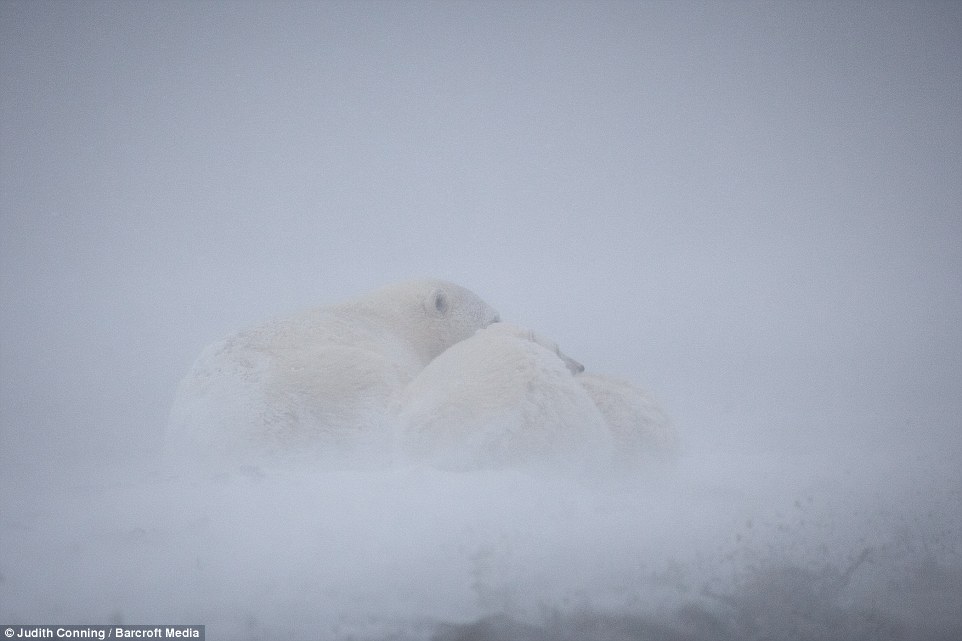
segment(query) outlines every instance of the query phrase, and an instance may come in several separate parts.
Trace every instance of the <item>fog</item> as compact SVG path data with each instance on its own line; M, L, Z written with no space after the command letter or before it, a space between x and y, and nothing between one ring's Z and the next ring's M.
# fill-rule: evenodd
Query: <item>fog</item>
M185 2L3 2L0 18L0 623L199 623L211 639L489 639L960 638L962 634L962 101L962 6L957 3ZM417 467L378 470L270 469L215 476L175 474L158 455L177 384L205 344L259 321L417 276L447 278L475 291L511 321L534 328L588 368L640 383L658 398L678 429L684 451L676 464L612 484L511 472L448 473Z

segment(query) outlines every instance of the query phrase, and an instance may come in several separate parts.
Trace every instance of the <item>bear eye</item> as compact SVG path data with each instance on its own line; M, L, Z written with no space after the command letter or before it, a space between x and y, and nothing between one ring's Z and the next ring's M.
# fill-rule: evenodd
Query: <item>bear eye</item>
M448 305L446 297L444 293L439 291L435 296L435 307L437 312L442 314L446 312Z

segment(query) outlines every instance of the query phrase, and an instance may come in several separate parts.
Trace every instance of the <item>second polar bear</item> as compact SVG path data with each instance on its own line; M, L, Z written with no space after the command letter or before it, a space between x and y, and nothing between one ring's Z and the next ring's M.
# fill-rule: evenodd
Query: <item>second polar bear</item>
M556 345L523 328L499 322L450 347L427 366L407 387L401 401L399 448L407 457L444 469L467 470L513 467L549 467L584 472L605 465L613 456L614 439L602 413L573 374L584 368L560 352Z
M207 347L181 383L172 408L167 437L167 452L177 459L197 458L243 464L278 458L312 458L346 454L389 459L393 419L390 409L401 389L433 359L453 345L499 319L497 312L469 290L446 281L428 280L393 285L345 303L309 310L234 334Z

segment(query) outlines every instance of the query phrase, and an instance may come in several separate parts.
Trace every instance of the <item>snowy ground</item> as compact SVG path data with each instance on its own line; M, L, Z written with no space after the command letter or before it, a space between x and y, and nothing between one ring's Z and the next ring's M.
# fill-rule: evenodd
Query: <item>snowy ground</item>
M515 472L456 474L414 468L364 471L248 470L212 478L173 475L162 470L108 470L81 483L50 479L28 486L9 469L0 480L4 510L0 517L0 622L204 623L212 639L962 639L962 477L947 453L918 454L899 465L871 465L872 453L838 457L832 467L810 457L690 450L677 467L618 482L537 477Z

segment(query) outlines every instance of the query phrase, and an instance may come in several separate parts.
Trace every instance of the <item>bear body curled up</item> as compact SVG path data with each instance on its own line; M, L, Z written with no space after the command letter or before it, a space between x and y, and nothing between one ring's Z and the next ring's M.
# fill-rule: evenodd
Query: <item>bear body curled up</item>
M308 459L333 455L389 458L393 426L392 408L403 387L440 353L499 319L496 311L469 290L446 281L426 280L393 285L341 304L304 311L232 335L205 348L180 385L171 412L166 444L168 453L178 458L227 459L234 463L254 463L273 458Z
M409 458L445 469L462 470L520 467L586 471L602 466L612 458L614 440L603 415L574 375L584 368L560 352L555 344L526 329L500 322L455 345L434 360L412 381L403 394L400 412L400 450Z

